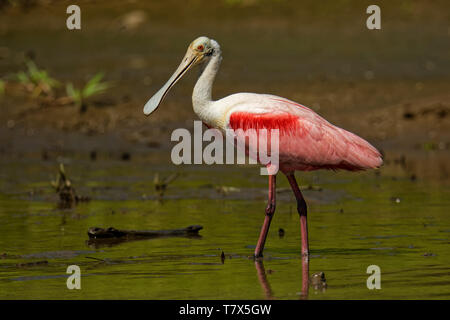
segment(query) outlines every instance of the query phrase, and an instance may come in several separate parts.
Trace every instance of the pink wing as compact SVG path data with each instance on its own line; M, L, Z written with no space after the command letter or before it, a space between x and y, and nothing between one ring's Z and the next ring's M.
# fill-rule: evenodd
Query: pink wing
M273 103L273 108L269 106L258 112L251 112L250 108L235 108L229 116L228 127L235 130L240 129L268 129L279 129L279 157L280 169L283 171L329 169L335 170L342 169L354 171L380 167L382 163L381 155L370 143L352 133L333 125L308 108L294 102L274 96L267 96L265 102Z

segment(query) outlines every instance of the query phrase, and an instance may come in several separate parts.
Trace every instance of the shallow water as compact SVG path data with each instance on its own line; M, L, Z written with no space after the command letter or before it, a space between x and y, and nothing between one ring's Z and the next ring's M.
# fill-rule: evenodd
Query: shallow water
M197 1L182 7L176 2L137 2L123 7L122 1L96 1L93 5L83 4L83 32L68 32L65 27L65 2L29 11L2 11L0 21L3 55L0 59L0 74L7 75L23 70L23 56L34 55L38 65L63 82L73 82L77 87L101 70L115 87L107 92L106 103L89 107L88 114L78 116L78 109L60 106L41 110L27 97L4 96L0 130L14 118L16 128L0 132L0 156L19 157L23 151L25 159L0 159L0 299L304 299L300 245L300 228L295 202L284 176L278 179L277 209L267 241L262 267L250 259L263 221L267 195L267 178L258 175L259 168L224 166L168 166L170 159L156 160L171 151L146 148L147 142L161 142L163 149L172 129L191 124L192 114L190 97L196 72L179 82L160 110L147 119L142 116L142 105L168 79L192 39L202 34L216 38L222 44L224 59L214 90L216 98L236 92L262 92L276 94L312 107L327 119L350 130L374 142L370 135L383 133L382 140L394 133L404 137L404 141L393 141L388 150L399 148L408 154L405 162L397 155L388 155L383 169L364 173L297 173L299 184L321 187L304 191L309 208L310 256L309 274L324 271L328 285L326 291L309 290L308 299L450 299L450 189L450 170L444 117L428 123L394 116L397 108L419 115L439 102L446 107L449 78L447 3L443 8L421 4L383 4L383 32L370 32L365 28L366 6L363 2L351 7L335 1L320 2L314 1L263 1L261 6L221 6L219 1ZM180 228L195 224L202 224L201 237L180 237L122 242L108 247L88 244L87 228L112 226L119 229L157 229ZM47 150L50 158L55 153L127 149L114 136L122 134L142 133L141 147L134 146L132 160L124 162L101 158L91 163L87 155L67 154L57 161L32 160L27 153ZM58 209L57 196L49 185L62 161L79 194L93 198L71 209ZM125 30L116 22L135 10L145 10L149 17L139 30ZM157 171L162 176L180 173L160 201L155 194L152 180ZM82 268L81 290L66 289L67 267L74 264ZM378 265L381 269L381 290L367 290L367 266ZM385 114L375 114L374 121L365 121L365 114L381 109ZM143 148L149 159L136 158L134 152ZM76 132L99 133L93 136L72 135ZM286 231L282 239L277 235L280 227ZM47 134L43 128L61 128ZM72 136L62 139L66 128ZM433 147L441 142L445 150ZM106 126L111 134L103 136ZM409 153L421 153L415 159Z
M250 259L263 221L266 198L266 177L258 176L259 168L227 166L162 166L138 159L125 162L106 160L93 161L79 160L66 162L66 169L79 194L91 196L93 200L70 209L58 209L57 198L49 184L57 170L57 162L36 160L3 161L0 182L0 255L0 299L212 299L302 299L302 262L300 254L300 229L294 201L285 178L280 176L278 180L277 208L266 245L263 271ZM324 292L309 288L308 299L450 299L450 221L448 215L450 204L448 180L428 179L423 172L415 172L417 179L410 179L410 172L398 165L391 164L382 168L379 172L353 173L316 172L297 175L300 185L321 186L315 190L304 190L308 203L311 256L308 274L321 271L325 273L328 287ZM124 242L109 246L88 245L87 229L93 226L127 229L162 229L186 227L193 224L202 224L201 237L174 237ZM169 187L162 200L158 200L153 189L153 176L157 172L163 177L177 171L181 174ZM81 267L81 290L68 290L66 286L66 268L74 264ZM381 290L367 290L368 265L378 265L381 269ZM235 187L226 193L217 191L217 186ZM426 159L412 168L430 167ZM47 261L32 267L18 264ZM284 238L278 235L279 227L285 230ZM225 254L224 264L221 260L222 250Z

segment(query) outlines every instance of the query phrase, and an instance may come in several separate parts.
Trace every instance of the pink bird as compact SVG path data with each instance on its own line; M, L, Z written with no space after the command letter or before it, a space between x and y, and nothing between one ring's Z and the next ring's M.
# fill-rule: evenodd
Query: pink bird
M212 86L222 58L220 46L215 40L200 36L191 43L179 67L167 82L146 104L144 108L144 114L149 115L158 107L169 90L192 66L202 64L202 71L194 88L192 98L194 111L207 127L219 129L223 132L230 129L236 130L240 129L244 130L253 129L257 132L262 129L279 129L279 171L286 175L297 201L297 209L300 217L302 256L309 256L307 218L307 205L296 181L294 171L308 171L322 169L336 170L341 169L354 171L380 167L382 163L382 158L379 152L368 142L352 133L333 125L305 106L281 97L266 94L244 93L233 94L216 101L212 101ZM255 250L254 254L256 258L262 257L264 246L276 205L276 174L269 174L269 183L268 204L265 210L265 218Z

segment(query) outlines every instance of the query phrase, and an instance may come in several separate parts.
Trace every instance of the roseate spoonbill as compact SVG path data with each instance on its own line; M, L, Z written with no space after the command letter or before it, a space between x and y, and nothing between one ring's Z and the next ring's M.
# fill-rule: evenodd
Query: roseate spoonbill
M305 106L281 97L267 94L243 93L233 94L216 101L212 101L212 86L222 58L220 46L215 40L203 36L194 40L189 46L181 63L169 80L162 87L146 104L143 110L145 115L149 115L156 110L168 92L181 77L191 68L196 65L201 64L203 68L194 88L192 98L194 112L207 126L221 130L253 129L258 130L264 128L268 130L279 129L279 171L286 175L297 201L297 210L300 216L302 251L302 256L308 256L309 252L307 224L307 205L295 179L294 171L308 171L320 169L327 169L336 170L341 169L354 171L380 167L382 163L381 155L371 144L352 133L333 125ZM276 174L270 174L269 181L268 204L265 210L265 217L255 251L255 257L261 257L271 221L275 211L276 201Z

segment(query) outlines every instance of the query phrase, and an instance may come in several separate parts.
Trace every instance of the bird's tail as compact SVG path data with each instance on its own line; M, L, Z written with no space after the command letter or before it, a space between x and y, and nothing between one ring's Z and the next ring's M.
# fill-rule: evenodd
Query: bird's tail
M345 162L348 166L348 168L342 168L349 170L362 170L378 168L383 164L382 154L373 146L370 143L356 135L343 129L338 128L343 131L342 134L345 138L348 147L345 155L343 155Z

